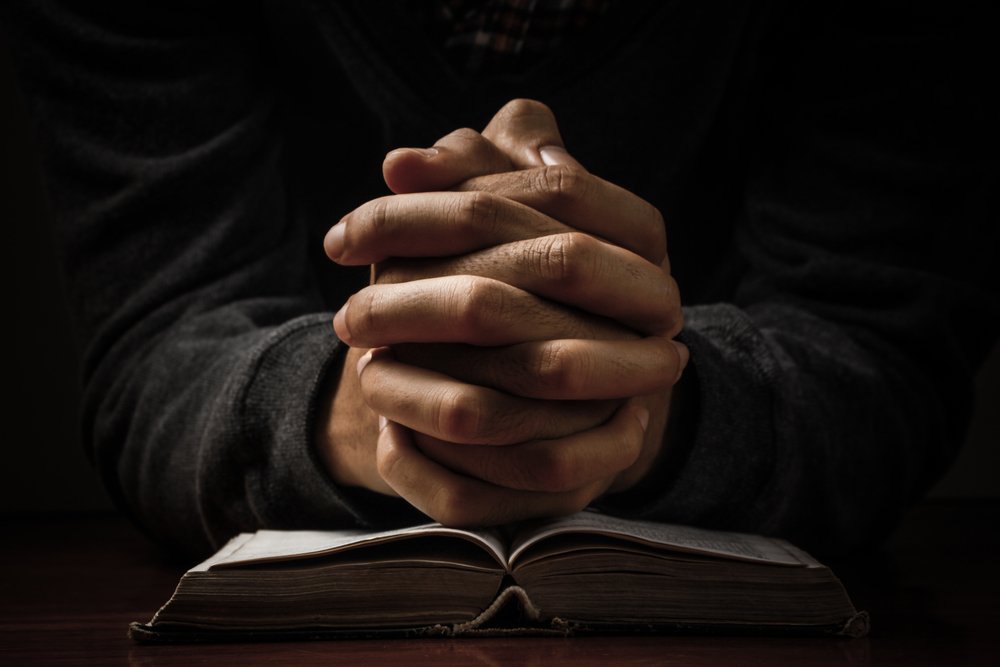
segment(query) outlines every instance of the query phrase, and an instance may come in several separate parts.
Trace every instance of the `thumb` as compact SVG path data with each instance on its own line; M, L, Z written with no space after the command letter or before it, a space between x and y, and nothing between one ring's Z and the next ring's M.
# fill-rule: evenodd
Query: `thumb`
M383 163L383 176L388 186L395 194L447 190L469 179L488 174L509 171L514 167L503 152L479 133L467 128L462 128L442 137L430 148L400 148L388 153Z
M526 99L516 99L509 102L498 111L482 133L483 137L491 141L511 162L518 169L529 169L543 166L562 165L582 167L566 150L554 115L548 106L538 101Z

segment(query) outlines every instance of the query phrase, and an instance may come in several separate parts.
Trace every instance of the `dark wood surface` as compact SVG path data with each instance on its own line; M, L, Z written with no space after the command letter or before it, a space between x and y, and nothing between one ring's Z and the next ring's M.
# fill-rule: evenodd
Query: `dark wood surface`
M872 612L873 632L867 639L731 637L639 637L382 640L192 646L147 646L135 644L125 637L128 622L147 619L167 599L184 568L166 560L123 520L115 515L4 517L0 569L0 665L88 664L105 665L293 664L298 665L535 665L549 667L564 664L663 665L1000 665L1000 578L996 570L1000 545L1000 500L928 502L912 512L879 555L837 568L857 605Z

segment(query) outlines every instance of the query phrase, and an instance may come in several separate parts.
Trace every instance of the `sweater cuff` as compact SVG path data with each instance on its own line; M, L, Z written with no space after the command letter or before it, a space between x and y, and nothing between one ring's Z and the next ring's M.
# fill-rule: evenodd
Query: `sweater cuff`
M689 347L691 354L684 389L687 393L676 416L684 423L669 425L668 438L683 438L680 442L666 441L668 464L655 470L647 488L657 489L641 498L625 495L610 498L601 505L610 512L664 521L737 529L761 524L759 500L768 484L776 462L774 443L772 388L776 365L764 339L744 312L728 303L685 308L685 329L678 338Z
M346 491L336 485L325 469L314 446L315 423L321 400L329 400L324 391L329 373L339 373L347 348L336 339L328 313L302 317L287 323L270 334L266 352L260 358L242 405L242 419L245 438L262 440L265 461L247 477L247 495L260 527L301 528L341 528L392 522L394 516L407 514L398 499L362 491Z

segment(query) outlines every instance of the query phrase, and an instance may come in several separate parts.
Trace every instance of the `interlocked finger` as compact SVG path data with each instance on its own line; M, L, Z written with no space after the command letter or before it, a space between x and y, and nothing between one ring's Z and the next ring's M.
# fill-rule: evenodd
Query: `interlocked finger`
M394 284L449 275L472 275L495 279L541 297L615 320L645 334L673 336L681 329L683 323L677 286L673 278L658 267L631 252L581 233L563 233L513 242L454 257L430 261L405 259L389 260L379 265L377 275L378 284Z
M483 347L449 344L398 345L393 348L396 358L403 362L438 372L466 383L494 389L516 396L549 400L596 400L625 398L664 390L673 385L686 364L687 352L675 341L660 336L628 340L604 340L568 339L537 341L502 347Z
M597 236L629 250L659 266L664 261L667 249L665 222L659 210L648 202L623 188L572 165L554 165L474 177L456 186L459 191L490 193L519 203L559 221L573 229Z
M499 446L539 439L559 438L591 428L604 422L618 404L611 401L542 401L513 396L491 389L462 382L436 372L402 363L385 354L372 354L359 368L361 390L367 405L376 413L419 432L447 442Z
M486 346L506 345L528 341L561 338L619 339L629 335L627 330L608 319L571 310L494 279L461 275L419 280L397 284L369 286L354 294L334 317L334 328L340 339L353 347L380 347L399 343L454 342Z
M327 232L323 247L330 258L342 265L361 265L377 263L391 257L445 257L471 252L504 243L554 234L573 232L571 228L536 210L507 198L485 191L417 193L384 197L370 201L351 212Z
M565 515L580 511L608 487L603 481L569 492L517 491L501 487L449 470L421 453L414 444L410 432L398 424L389 422L379 435L377 449L378 470L381 476L394 491L424 513L445 525L457 527L468 527L501 525L531 518Z
M538 440L503 447L447 443L418 433L414 433L414 441L421 452L436 462L455 472L506 488L525 491L569 492L598 483L608 484L618 474L636 461L642 449L644 428L630 407L624 405L607 423L592 429L560 439Z

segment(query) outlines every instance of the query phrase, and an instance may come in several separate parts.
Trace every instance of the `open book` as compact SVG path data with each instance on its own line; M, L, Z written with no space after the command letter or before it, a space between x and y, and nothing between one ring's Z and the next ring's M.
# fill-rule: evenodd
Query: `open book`
M810 632L859 636L867 633L867 614L857 612L835 574L803 551L780 539L615 518L590 511L564 518L526 523L508 531L454 529L432 524L381 532L349 531L264 531L236 536L214 556L184 574L173 596L147 624L132 624L130 635L137 640L168 641L351 635L488 633L504 627L542 633L695 631Z

